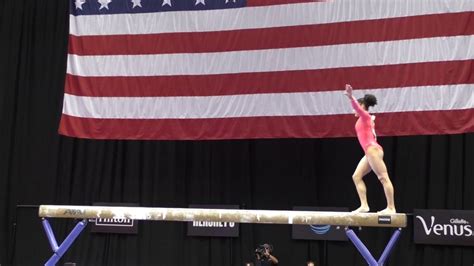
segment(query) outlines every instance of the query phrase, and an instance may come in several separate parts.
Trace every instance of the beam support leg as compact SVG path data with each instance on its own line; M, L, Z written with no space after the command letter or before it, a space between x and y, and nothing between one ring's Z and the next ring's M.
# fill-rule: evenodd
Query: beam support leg
M357 236L352 229L346 228L346 234L351 241L370 266L383 266L398 240L401 233L401 228L397 228L392 235L390 240L384 250L378 262L363 243Z
M83 220L77 223L73 229L61 244L59 247L58 245L52 229L48 220L44 218L42 221L43 227L45 231L52 250L55 253L51 257L45 264L47 266L54 266L61 258L69 248L83 230L87 225L87 220Z
M389 242L385 248L378 262L379 265L384 265L387 259L398 240L400 236L401 232L401 228L398 228L398 229L394 231Z
M364 258L370 266L378 266L378 263L374 258L370 252L360 239L357 236L352 229L346 229L346 234L351 241L358 250L359 252Z

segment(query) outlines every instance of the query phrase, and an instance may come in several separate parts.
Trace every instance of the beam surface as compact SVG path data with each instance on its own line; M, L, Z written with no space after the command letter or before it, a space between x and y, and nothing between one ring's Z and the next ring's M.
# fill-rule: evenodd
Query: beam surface
M162 221L204 221L227 222L250 223L275 224L317 224L347 226L374 227L406 227L407 220L406 214L402 213L387 215L380 215L376 213L363 213L353 214L349 212L304 211L284 210L212 209L182 208L129 207L91 206L55 205L41 205L39 208L39 217L48 218L64 218L87 219L101 218L104 219L124 219Z

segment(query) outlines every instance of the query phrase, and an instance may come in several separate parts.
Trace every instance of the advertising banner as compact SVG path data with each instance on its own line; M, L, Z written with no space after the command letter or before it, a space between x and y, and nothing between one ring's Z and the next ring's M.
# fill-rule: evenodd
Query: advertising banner
M474 222L474 211L470 210L441 210L419 209L415 209L413 214L414 230L414 242L420 244L454 245L474 246L474 235L472 226Z
M94 219L88 219L91 224L91 232L96 233L105 233L126 234L137 234L138 230L137 221L129 219L109 219L98 218ZM133 203L115 203L101 202L97 202L92 205L99 206L115 206L136 207L140 205Z
M187 236L200 236L223 237L239 237L239 223L229 222L205 221L194 221L192 222L188 222L187 229ZM190 208L195 208L218 209L239 209L239 205L189 205Z
M345 233L344 226L324 225L292 225L292 239L317 240L323 240L344 241L348 241L347 237ZM307 211L330 211L345 212L349 210L347 208L333 207L313 207L295 206L292 210Z

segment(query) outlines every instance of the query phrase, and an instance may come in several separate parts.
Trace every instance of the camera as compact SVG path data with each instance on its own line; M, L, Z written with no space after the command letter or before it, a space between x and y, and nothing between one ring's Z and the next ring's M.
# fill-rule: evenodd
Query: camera
M267 244L263 244L258 246L255 251L256 256L260 257L261 258L265 258L267 257L266 252L267 248L269 253L271 253L272 249L273 249L271 245Z
M262 246L264 245L260 245L256 248L255 253L258 257L263 258L265 255L266 257L265 252L265 247Z

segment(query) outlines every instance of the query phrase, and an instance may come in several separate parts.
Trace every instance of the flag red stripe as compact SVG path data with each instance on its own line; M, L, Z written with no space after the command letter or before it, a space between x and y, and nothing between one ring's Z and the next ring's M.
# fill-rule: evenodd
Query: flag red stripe
M276 117L227 118L223 119L181 119L159 120L99 119L80 118L68 116L63 114L59 130L60 134L83 138L106 139L158 139L165 140L179 139L183 140L188 139L196 140L201 139L240 139L263 138L298 138L331 137L346 137L355 135L354 129L355 117L350 115ZM442 134L454 134L468 132L474 132L474 108L465 110L413 112L378 114L376 130L379 136L404 135Z
M122 55L153 54L182 53L197 53L268 49L315 46L386 41L445 36L453 36L474 34L474 19L473 12L441 14L375 20L357 21L315 25L308 25L272 28L209 32L173 33L130 35L84 36L69 35L69 53L80 55Z
M247 0L247 6L266 6L273 5L292 4L302 3L319 2L326 2L326 0Z
M420 86L462 84L474 84L474 76L472 72L474 60L467 60L463 61L450 61L395 65L390 65L316 70L229 74L192 76L126 77L83 77L70 75L66 76L65 93L81 96L126 97L193 96L232 95L239 94L272 93L329 91L340 90L346 82L353 84L359 89L374 88L386 88Z

